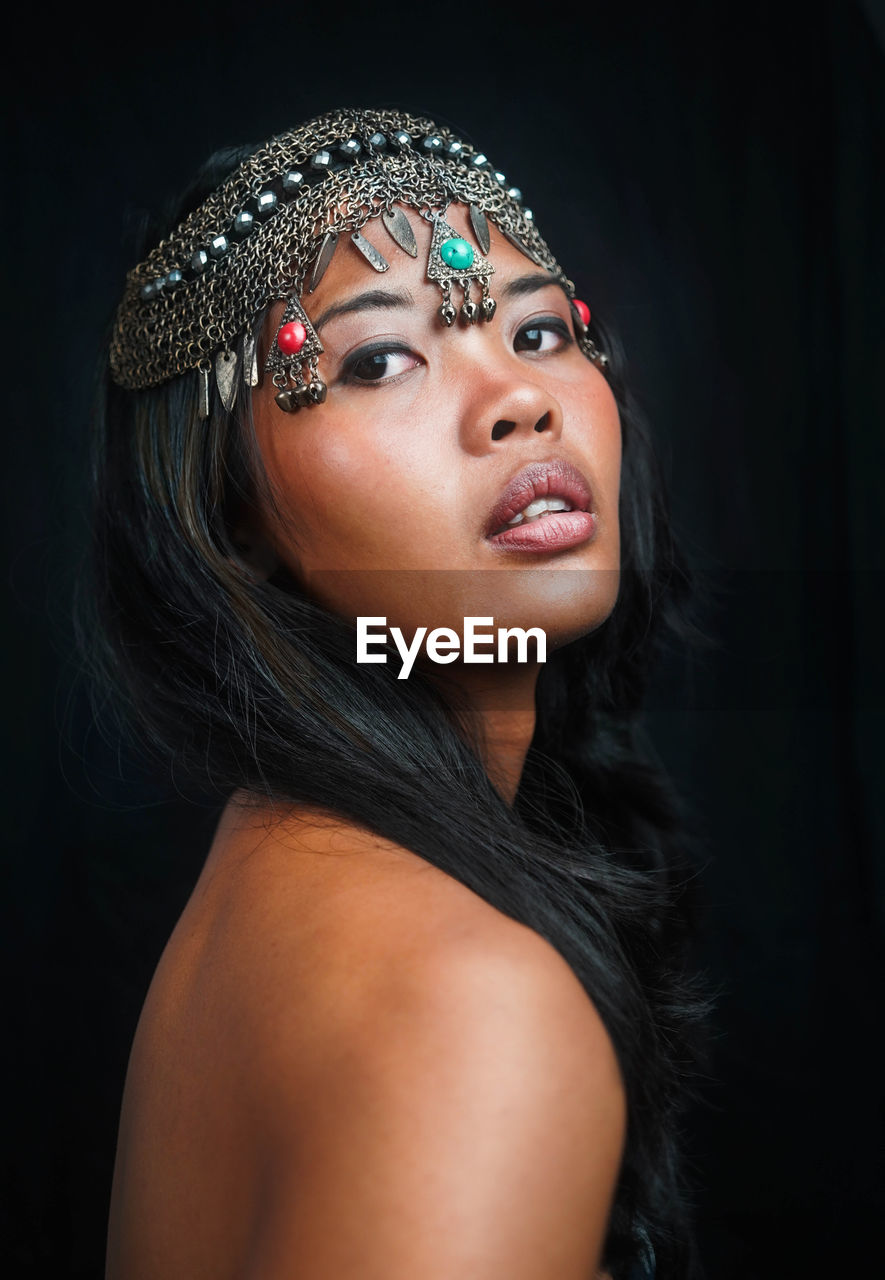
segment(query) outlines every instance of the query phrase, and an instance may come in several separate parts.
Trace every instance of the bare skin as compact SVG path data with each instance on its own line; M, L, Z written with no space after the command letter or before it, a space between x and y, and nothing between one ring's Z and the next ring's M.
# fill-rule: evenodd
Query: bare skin
M609 1037L574 973L551 945L409 851L320 813L273 807L241 791L227 805L203 873L159 965L137 1032L127 1079L112 1202L107 1279L388 1280L587 1280L597 1272L623 1149L626 1119L623 1082ZM255 393L256 429L279 509L252 514L241 532L263 566L280 559L305 587L343 615L383 614L400 626L459 625L464 615L489 613L486 570L495 572L494 612L499 625L544 625L552 644L566 643L607 618L618 590L619 423L608 385L573 345L526 352L517 337L533 317L570 314L557 286L501 302L494 324L445 334L433 323L440 296L416 263L384 243L391 265L383 287L409 291L413 309L364 311L330 320L323 333L329 401L292 419L275 408L270 386ZM588 475L598 507L600 534L590 543L531 564L497 553L481 533L482 518L520 465L565 456ZM535 666L456 667L441 676L469 693L486 729L485 766L504 797L513 800L534 728ZM380 335L393 337L412 353L391 357L391 381L370 389L337 380L349 352ZM319 290L304 302L311 316L374 285L358 255L337 254ZM496 235L492 251L498 288L527 273L527 261ZM441 572L440 526L446 527L445 572ZM498 440L491 433L501 420L514 425Z

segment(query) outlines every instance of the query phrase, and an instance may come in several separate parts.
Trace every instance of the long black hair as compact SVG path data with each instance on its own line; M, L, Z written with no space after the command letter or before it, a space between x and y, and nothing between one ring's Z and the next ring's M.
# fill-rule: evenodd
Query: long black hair
M622 573L615 610L596 631L552 654L538 681L536 729L514 805L506 805L481 764L480 727L416 669L408 681L395 681L396 665L355 666L353 627L313 601L283 569L260 581L242 561L234 530L241 506L271 500L245 398L228 413L215 392L208 420L199 420L196 373L139 394L123 391L102 368L94 437L94 582L80 609L79 630L99 690L109 689L125 721L162 757L223 797L239 787L278 801L324 808L415 852L548 940L570 964L597 1008L615 1045L627 1092L628 1124L625 1151L602 1263L620 1280L652 1245L659 1280L692 1275L691 1196L681 1169L680 1122L699 1060L699 1033L709 1001L698 979L686 970L689 891L695 872L680 802L644 737L640 712L652 662L665 634L685 645L703 635L692 618L693 578L671 531L665 485L649 435L624 380L624 358L614 334L594 320L593 337L610 358L610 379L620 412L623 442L620 505ZM173 226L250 152L246 148L213 156L168 222Z

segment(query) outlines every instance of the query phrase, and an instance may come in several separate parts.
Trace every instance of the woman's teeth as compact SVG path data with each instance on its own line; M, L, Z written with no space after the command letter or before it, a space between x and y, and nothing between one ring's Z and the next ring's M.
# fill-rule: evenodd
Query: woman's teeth
M565 499L557 497L547 497L534 500L520 512L507 522L507 528L537 519L547 512L569 511L573 509Z

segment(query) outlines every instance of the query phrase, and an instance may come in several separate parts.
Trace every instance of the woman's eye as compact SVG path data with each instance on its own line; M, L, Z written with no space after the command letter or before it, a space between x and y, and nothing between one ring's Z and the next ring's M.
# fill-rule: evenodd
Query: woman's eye
M556 316L532 321L519 330L514 343L515 349L519 351L546 352L556 351L572 344L573 339L565 322Z
M358 384L378 383L389 381L419 364L418 357L406 349L385 347L356 353L355 357L347 362L343 374L345 381Z

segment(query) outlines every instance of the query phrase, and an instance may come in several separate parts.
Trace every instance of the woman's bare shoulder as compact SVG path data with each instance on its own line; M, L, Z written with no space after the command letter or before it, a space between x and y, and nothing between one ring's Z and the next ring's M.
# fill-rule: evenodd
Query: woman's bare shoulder
M299 1016L308 1011L314 1028L348 1027L353 1035L365 1021L367 1008L376 1021L386 1009L397 1012L411 1004L430 1011L445 993L458 992L456 1006L464 1008L460 986L494 1002L496 981L508 989L540 992L544 1006L558 1012L573 1044L582 1023L588 1036L608 1043L597 1014L570 966L546 939L492 906L458 880L417 855L342 818L312 810L272 808L238 792L223 814L205 875L219 945L225 949L227 964L215 967L240 982L250 1018L263 1020L274 1045L280 1049L281 1016L288 1008L300 1036ZM252 998L257 989L265 993L261 1003Z
M235 1151L231 1171L274 1169L274 1194L258 1201L254 1218L239 1225L256 1249L243 1274L288 1275L293 1256L312 1274L350 1276L353 1259L368 1250L378 1275L441 1275L586 1276L598 1259L622 1151L625 1121L624 1091L615 1053L597 1012L569 966L551 944L415 854L329 814L273 809L237 795L225 811L203 875L161 965L149 1006L133 1091L143 1123L132 1149L138 1157L172 1119L185 1138L183 1161L203 1161L193 1178L217 1177Z
M296 822L265 828L261 838L275 878L277 856L330 858L337 863L324 879L294 878L312 901L297 908L298 925L309 932L307 970L302 940L273 945L273 964L253 991L263 992L248 1038L255 1140L262 1145L262 1161L279 1172L276 1190L256 1228L255 1274L286 1275L287 1259L297 1255L313 1274L348 1275L349 1259L367 1248L378 1274L442 1276L469 1270L477 1276L586 1276L597 1263L621 1157L625 1123L624 1091L615 1053L597 1012L565 960L543 937L493 908L459 882L409 852L341 823L300 813ZM278 899L270 913L283 933L286 911Z

